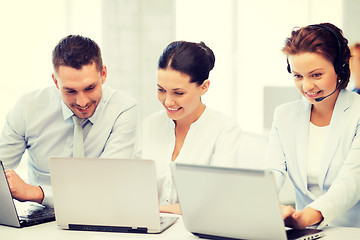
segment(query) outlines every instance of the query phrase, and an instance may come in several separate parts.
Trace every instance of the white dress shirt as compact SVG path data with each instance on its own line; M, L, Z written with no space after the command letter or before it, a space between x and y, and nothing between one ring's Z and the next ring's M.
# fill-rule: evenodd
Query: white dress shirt
M59 90L54 86L28 93L21 98L7 116L0 140L0 159L3 161L6 168L14 168L18 165L25 150L28 150L28 177L29 184L41 186L44 192L44 197L43 204L52 205L52 193L50 181L49 164L49 158L53 156L68 157L72 157L73 153L73 131L74 127L72 119L73 112L69 109L63 101ZM137 102L133 99L125 95L122 91L103 86L102 98L99 103L93 115L88 119L83 122L84 146L85 157L129 158L133 156L134 146L136 135L139 111Z
M236 123L221 113L213 110L206 107L205 111L197 121L191 124L180 152L175 161L183 163L205 165L212 165L229 167L233 167L237 165L237 148L235 147L240 139L240 130ZM160 111L150 116L143 122L141 148L142 146L142 158L155 160L157 173L159 201L160 205L177 203L177 196L173 186L173 182L170 168L170 164L175 144L175 125L173 120L168 117L165 111Z

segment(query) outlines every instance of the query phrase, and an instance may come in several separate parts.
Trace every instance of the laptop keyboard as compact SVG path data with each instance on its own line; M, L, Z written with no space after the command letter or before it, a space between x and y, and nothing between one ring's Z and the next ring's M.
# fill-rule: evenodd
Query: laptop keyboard
M160 216L160 223L161 227L166 227L171 225L179 218L177 217L168 217Z
M41 209L22 209L18 210L18 212L19 218L23 218L32 219L46 217L55 215L54 214L54 210L51 208L45 208Z
M28 202L22 202L14 201L18 215L20 219L32 219L43 218L51 216L54 216L54 209L50 207L44 206L36 203Z

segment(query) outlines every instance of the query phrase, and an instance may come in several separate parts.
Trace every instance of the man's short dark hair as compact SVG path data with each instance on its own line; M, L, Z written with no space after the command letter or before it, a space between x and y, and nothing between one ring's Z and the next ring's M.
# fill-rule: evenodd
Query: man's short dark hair
M66 66L74 68L79 70L84 66L94 63L96 64L96 68L101 74L103 66L100 47L93 41L89 38L78 35L70 35L58 41L59 42L52 52L52 61L55 72L57 72L60 66Z

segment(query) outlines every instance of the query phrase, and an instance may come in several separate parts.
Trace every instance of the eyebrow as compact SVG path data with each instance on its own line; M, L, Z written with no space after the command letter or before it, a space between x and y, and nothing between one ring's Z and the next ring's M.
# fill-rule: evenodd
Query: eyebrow
M75 90L75 89L67 87L63 87L64 90Z
M311 74L316 71L321 70L323 70L323 68L319 68L315 69L311 71L308 73L306 74ZM295 71L293 71L293 74L301 74Z
M313 73L314 72L320 70L324 70L322 68L318 68L316 69L315 69L308 73L309 74Z
M83 89L87 89L93 87L94 87L98 84L92 83L94 84L91 84L83 88ZM68 87L63 87L64 90L69 90L78 91L76 89Z
M172 90L172 91L176 91L181 90L182 91L186 91L186 89L179 88L175 88L173 89ZM157 86L164 89L161 85L157 84Z

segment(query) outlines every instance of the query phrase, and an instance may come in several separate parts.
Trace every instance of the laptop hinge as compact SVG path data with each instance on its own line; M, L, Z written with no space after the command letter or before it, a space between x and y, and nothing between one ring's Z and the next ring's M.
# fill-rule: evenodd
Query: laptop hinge
M69 224L69 225L69 230L73 230L92 231L111 232L118 232L137 233L146 233L148 232L148 228L142 227L136 228L128 227L112 226L92 225L71 224Z

